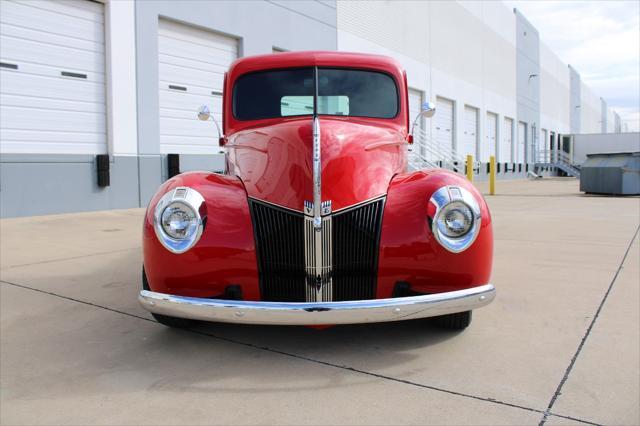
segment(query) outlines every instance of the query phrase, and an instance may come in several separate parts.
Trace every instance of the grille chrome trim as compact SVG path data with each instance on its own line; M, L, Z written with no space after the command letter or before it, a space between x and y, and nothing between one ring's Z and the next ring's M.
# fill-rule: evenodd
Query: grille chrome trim
M350 210L355 209L367 204L377 201L381 199L386 199L386 194L381 194L383 195L377 195L375 196L359 202L356 204L350 205L333 211L332 213L335 214L343 213Z
M332 220L331 216L327 216L321 219L321 228L314 227L314 218L306 216L305 221L305 265L306 277L305 282L306 296L305 300L308 302L328 302L333 300L332 269L333 269L332 224Z

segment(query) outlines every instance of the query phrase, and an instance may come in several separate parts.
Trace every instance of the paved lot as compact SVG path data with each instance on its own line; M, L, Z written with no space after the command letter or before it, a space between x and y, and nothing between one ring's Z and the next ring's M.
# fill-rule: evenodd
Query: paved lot
M270 327L208 324L191 331L170 330L154 322L136 302L141 266L140 238L142 209L0 220L1 375L0 424L539 424L640 424L640 290L640 199L579 195L576 180L547 179L541 181L498 182L499 195L488 198L495 224L496 256L493 279L499 294L492 306L476 311L472 327L461 333L440 331L424 321L340 327L320 331L297 327Z

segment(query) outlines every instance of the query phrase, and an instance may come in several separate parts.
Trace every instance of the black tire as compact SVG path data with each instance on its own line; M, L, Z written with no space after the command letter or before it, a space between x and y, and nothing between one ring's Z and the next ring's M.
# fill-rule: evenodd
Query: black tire
M174 328L178 328L182 329L191 327L195 324L194 320L187 319L174 317L151 313L151 314L156 321L168 327ZM143 266L142 275L142 286L144 290L150 290L149 284L146 275L145 271Z
M441 328L445 329L454 330L462 330L466 328L470 325L472 318L472 311L463 312L434 317L433 320L434 324Z

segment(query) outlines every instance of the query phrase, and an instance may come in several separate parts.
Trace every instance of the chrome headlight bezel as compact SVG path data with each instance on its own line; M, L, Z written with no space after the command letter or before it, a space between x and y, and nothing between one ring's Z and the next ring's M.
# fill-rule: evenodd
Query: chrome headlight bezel
M471 192L462 187L451 185L440 187L431 197L429 203L435 205L435 212L430 216L432 233L438 242L447 250L453 253L459 253L466 250L474 243L479 233L481 226L481 213L480 206ZM440 218L446 212L445 208L453 203L460 203L465 206L471 211L473 222L469 230L458 237L449 236L443 233L438 225Z
M154 211L154 227L155 233L159 241L166 249L175 254L180 254L186 252L196 244L202 235L206 222L206 206L204 198L199 192L192 188L186 187L176 187L165 194L158 202ZM162 224L162 218L163 214L167 208L173 205L190 210L195 218L196 225L194 230L184 238L175 238L167 233Z

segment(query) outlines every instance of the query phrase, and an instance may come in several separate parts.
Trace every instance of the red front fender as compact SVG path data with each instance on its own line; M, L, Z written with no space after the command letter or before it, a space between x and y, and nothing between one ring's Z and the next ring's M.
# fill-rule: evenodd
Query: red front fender
M246 192L239 178L203 172L194 172L179 175L169 180L162 185L151 201L145 215L143 237L144 266L150 286L153 291L191 297L220 297L229 285L241 285L244 300L260 300L254 236ZM192 249L182 254L173 254L163 247L156 237L153 228L153 212L158 201L168 191L179 186L187 186L200 192L206 201L208 214L206 225L201 238Z
M459 175L447 171L436 169L395 176L389 187L384 211L380 245L377 294L378 298L390 297L397 282L401 281L409 283L412 290L421 293L437 293L464 289L488 283L491 276L493 252L493 241L491 217L487 206L482 196L472 184ZM480 206L482 218L480 233L474 243L466 250L457 254L449 252L440 245L431 232L427 218L427 207L432 194L444 185L453 185L463 187L472 193Z

